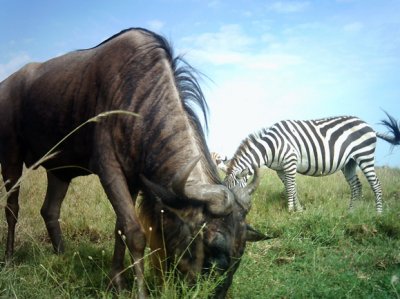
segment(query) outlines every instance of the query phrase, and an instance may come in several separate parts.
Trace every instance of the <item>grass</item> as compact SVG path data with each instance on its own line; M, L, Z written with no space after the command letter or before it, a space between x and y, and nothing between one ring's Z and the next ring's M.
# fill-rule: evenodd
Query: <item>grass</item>
M321 178L298 176L298 192L305 211L301 213L288 213L282 185L275 173L269 170L263 171L261 183L253 198L253 207L247 219L254 227L276 238L272 240L249 244L229 293L230 298L400 298L400 169L379 168L378 173L384 192L384 211L382 216L376 215L374 198L366 181L362 178L364 198L356 203L353 212L348 211L350 192L341 173ZM44 197L46 186L44 169L26 174L21 186L20 203L21 207L17 231L15 264L11 267L0 266L0 298L110 298L114 295L106 291L114 241L114 213L102 190L96 176L83 177L73 180L62 208L61 221L66 243L66 254L59 256L54 255L39 211ZM191 288L170 276L162 293L154 289L152 274L147 266L146 276L154 298L206 298L215 286L211 281L206 279ZM0 257L4 251L7 227L3 211L0 215ZM0 207L5 208L4 189L0 194ZM120 297L129 299L133 294L126 292ZM133 275L129 275L133 284Z

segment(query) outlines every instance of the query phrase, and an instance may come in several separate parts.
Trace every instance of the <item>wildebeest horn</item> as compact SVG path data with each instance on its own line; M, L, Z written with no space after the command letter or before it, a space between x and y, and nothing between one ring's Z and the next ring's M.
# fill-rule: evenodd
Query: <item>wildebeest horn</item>
M257 188L260 182L259 170L257 166L254 165L253 167L254 173L253 179L245 188L247 194L251 195Z
M200 185L186 186L185 191L186 196L198 200L205 202L209 211L215 215L224 215L229 214L232 210L234 200L234 196L232 192L226 187L222 185L218 185L204 184L205 185Z
M249 211L251 206L251 199L250 195L256 190L260 182L259 171L258 167L254 166L253 167L254 173L252 181L246 186L243 188L238 187L238 186L234 187L236 191L239 195L238 197L241 205L246 211Z
M180 196L189 198L197 201L204 202L207 206L208 210L212 213L216 215L225 215L231 212L234 199L234 197L230 190L226 187L222 185L203 184L201 185L191 185L191 182L186 182L191 172L200 159L200 156L192 161L180 172L176 174L174 179L172 183L172 189L176 194Z
M173 180L172 183L172 189L176 194L181 196L185 196L185 186L187 182L187 180L190 174L200 159L200 156L199 156L186 165L182 170L175 175Z

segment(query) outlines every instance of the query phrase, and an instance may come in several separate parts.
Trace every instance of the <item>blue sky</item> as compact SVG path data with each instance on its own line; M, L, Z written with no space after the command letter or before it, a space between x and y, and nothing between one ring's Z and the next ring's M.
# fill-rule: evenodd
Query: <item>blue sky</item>
M306 119L340 115L355 115L365 120L377 131L385 132L385 128L377 123L385 117L382 108L400 120L400 0L373 0L255 1L183 0L131 1L126 0L110 1L42 1L0 0L0 81L26 63L32 61L42 61L73 50L91 47L123 29L130 27L144 27L166 36L173 44L177 54L183 54L190 63L207 76L201 83L210 107L210 131L208 137L209 145L212 150L231 156L239 144L248 134L282 119ZM400 166L400 147L392 149L386 142L379 140L376 160L378 165Z

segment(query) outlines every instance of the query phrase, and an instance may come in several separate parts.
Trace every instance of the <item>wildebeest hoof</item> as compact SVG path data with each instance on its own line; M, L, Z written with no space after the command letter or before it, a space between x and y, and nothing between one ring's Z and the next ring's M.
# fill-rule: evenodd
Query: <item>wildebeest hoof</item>
M107 287L107 292L112 292L121 293L122 291L127 289L127 285L126 281L122 275L118 274L114 275L110 275L111 279Z

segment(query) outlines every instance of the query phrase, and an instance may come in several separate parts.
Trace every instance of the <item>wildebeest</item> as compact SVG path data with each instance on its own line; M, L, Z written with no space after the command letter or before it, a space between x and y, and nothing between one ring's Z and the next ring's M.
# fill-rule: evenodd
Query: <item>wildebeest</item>
M123 286L122 270L126 245L133 260L140 298L146 297L143 257L146 241L144 223L153 225L151 246L155 249L162 248L160 232L165 233L165 256L172 260L179 256L177 269L190 280L213 265L226 274L226 278L217 291L215 296L223 299L231 282L233 274L244 251L246 239L262 239L263 235L249 228L244 222L249 206L249 197L258 182L257 177L247 189L230 190L221 183L210 157L200 120L193 108L198 106L206 119L207 105L192 68L179 57L174 57L170 46L163 37L142 28L132 28L120 32L93 48L71 52L42 63L30 63L0 83L0 160L3 178L8 192L21 176L23 163L31 167L68 133L87 120L107 111L122 110L138 113L139 117L120 114L114 114L83 126L58 146L56 155L40 164L47 169L48 186L46 196L41 210L54 250L58 253L65 251L59 221L61 205L72 178L90 173L97 174L116 214L115 245L110 277L117 290ZM5 258L11 260L14 249L14 237L19 207L18 200L19 188L17 185L8 196L5 210L8 229ZM143 192L143 202L140 214L145 218L140 221L134 206L139 191ZM158 217L161 210L165 211L166 217Z

